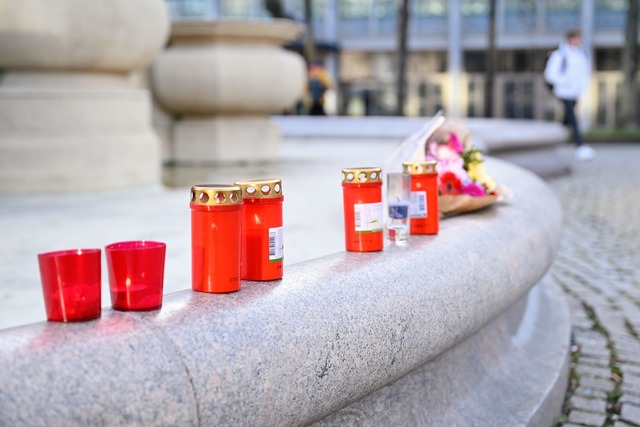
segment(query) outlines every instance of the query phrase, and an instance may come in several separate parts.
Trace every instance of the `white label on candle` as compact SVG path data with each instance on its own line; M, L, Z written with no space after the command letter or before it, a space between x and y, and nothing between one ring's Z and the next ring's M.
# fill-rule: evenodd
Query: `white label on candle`
M426 191L411 191L410 212L410 218L427 218L427 202Z
M284 250L283 227L269 228L269 262L278 262L283 260Z
M381 202L376 203L360 204L354 204L355 227L355 231L359 233L381 232L383 229L383 206Z

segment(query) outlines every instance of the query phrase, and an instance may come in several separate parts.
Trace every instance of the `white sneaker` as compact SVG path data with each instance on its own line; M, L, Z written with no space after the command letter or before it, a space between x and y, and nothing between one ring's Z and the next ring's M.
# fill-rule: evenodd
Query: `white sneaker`
M576 151L575 156L577 160L582 161L588 161L594 159L596 156L596 151L591 147L588 145L584 144L576 148Z

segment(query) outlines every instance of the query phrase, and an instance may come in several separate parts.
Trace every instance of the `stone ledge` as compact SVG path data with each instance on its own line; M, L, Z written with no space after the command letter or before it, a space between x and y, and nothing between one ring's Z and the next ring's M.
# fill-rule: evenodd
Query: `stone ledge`
M468 128L476 145L490 155L512 162L541 176L546 177L568 173L571 169L571 163L559 151L559 147L566 143L568 136L567 130L558 123L552 122L529 120L495 119L478 119L461 119ZM279 117L273 118L281 127L285 138L303 143L312 140L348 140L361 139L371 142L394 140L399 142L422 127L426 122L426 118L382 117L359 118L349 117Z
M166 296L162 311L149 313L105 312L102 319L82 324L37 324L0 331L0 424L16 425L123 424L156 425L288 425L307 424L327 416L427 365L489 324L516 303L544 276L552 261L560 239L561 213L556 198L544 183L531 174L497 160L489 159L491 171L516 194L508 204L443 221L439 236L413 238L409 248L392 247L378 254L340 253L288 267L283 281L268 283L245 282L242 292L228 295L210 295L183 291ZM520 409L502 402L504 426L524 423ZM434 383L435 392L444 393L441 411L456 398ZM493 340L480 338L486 351L499 359ZM484 380L490 386L509 387L510 382ZM455 382L457 387L473 388L475 384ZM515 327L504 333L517 336ZM526 345L522 352L534 350ZM427 406L420 411L436 410Z

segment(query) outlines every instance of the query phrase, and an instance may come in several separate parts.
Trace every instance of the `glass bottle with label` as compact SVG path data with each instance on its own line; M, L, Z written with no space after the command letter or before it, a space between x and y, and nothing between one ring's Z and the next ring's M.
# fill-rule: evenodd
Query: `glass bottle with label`
M410 175L402 173L387 173L387 239L399 246L403 246L408 243L410 222L409 221L410 195Z
M419 234L437 234L439 231L439 218L437 181L436 160L419 162L403 162L403 171L411 176L411 199L409 215L410 217L410 232L412 235Z
M242 217L242 279L249 280L263 281L281 279L283 275L283 253L284 249L282 205L283 201L282 184L280 179L260 179L239 181L235 183L242 189L243 200Z
M234 185L214 184L192 186L191 191L191 227L192 249L192 287L194 291L214 293L224 293L238 291L241 286L241 229L242 195L240 187Z
M362 167L360 168L345 168L342 172L343 178L342 182L343 192L345 231L345 243L347 251L364 252L379 251L383 249L383 214L381 169L374 167Z

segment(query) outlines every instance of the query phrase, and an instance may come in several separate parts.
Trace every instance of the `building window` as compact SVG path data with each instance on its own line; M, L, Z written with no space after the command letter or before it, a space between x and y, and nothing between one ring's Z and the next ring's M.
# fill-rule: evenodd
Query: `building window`
M595 29L605 29L618 30L626 25L627 0L596 0L595 5Z
M509 32L527 32L535 29L536 25L537 0L505 0L505 13L504 20L505 30Z
M581 2L578 0L546 0L546 28L564 32L565 31L572 28L580 28L580 10Z
M488 27L489 0L462 0L463 32L467 33L486 32Z

